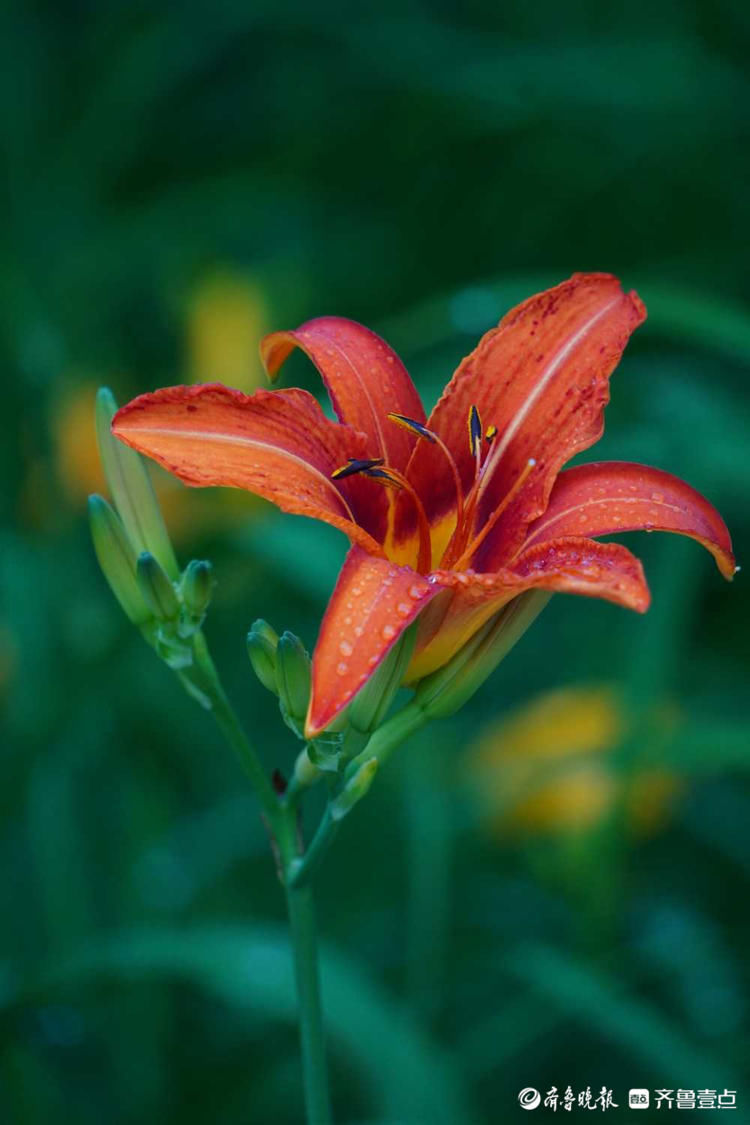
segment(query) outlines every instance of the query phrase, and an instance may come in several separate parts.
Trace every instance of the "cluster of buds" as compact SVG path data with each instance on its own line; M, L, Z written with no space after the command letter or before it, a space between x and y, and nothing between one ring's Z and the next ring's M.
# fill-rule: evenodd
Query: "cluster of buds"
M100 456L112 500L111 504L99 495L89 496L89 519L96 556L102 571L124 612L162 659L180 675L189 691L207 707L207 698L200 688L200 665L205 653L200 631L212 594L214 582L210 562L193 559L181 573L145 463L140 456L115 439L109 428L117 406L109 389L101 388L96 403L96 430Z
M325 732L313 739L307 739L304 730L309 704L311 684L311 659L299 638L288 631L279 636L265 620L257 620L247 636L248 654L255 674L264 687L276 695L283 720L296 737L305 743L295 762L294 784L304 789L327 775L344 775L347 767L385 718L402 683L414 644L413 630L409 630L388 655L375 674ZM334 820L342 819L368 791L376 773L378 761L373 757L365 760L346 780L343 788L331 802L330 813Z

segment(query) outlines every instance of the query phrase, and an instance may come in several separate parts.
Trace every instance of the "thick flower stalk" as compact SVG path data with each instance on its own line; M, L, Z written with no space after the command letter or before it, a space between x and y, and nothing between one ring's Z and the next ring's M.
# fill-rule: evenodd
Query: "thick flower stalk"
M315 517L341 529L352 543L325 615L313 657L311 695L304 726L308 739L323 732L358 694L414 621L417 632L404 680L412 685L433 677L477 638L485 645L485 628L514 600L535 591L575 593L602 598L643 613L649 605L649 593L640 562L626 547L597 539L618 531L661 530L692 536L711 551L722 574L729 579L736 570L728 531L717 510L691 486L662 470L625 462L598 462L561 471L566 463L601 437L611 375L630 336L646 317L642 301L608 274L580 274L512 309L460 365L428 419L403 363L387 344L365 327L342 318L324 317L264 338L260 352L272 380L294 348L300 347L319 369L339 422L328 421L313 396L297 389L259 391L249 396L216 384L169 388L141 396L117 412L112 429L116 436L193 486L227 485L255 492L289 512Z

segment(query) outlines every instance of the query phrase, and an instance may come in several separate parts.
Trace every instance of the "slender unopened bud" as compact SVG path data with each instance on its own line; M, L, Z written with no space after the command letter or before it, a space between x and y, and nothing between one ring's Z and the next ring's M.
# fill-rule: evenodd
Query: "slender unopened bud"
M416 624L405 631L374 673L349 706L348 717L351 726L361 733L370 733L381 725L402 682L413 652L416 635Z
M140 626L146 624L151 618L151 613L141 593L136 577L136 556L122 523L115 511L100 495L89 496L88 505L90 525L95 552L101 569L116 598L131 622Z
M185 608L193 617L202 618L206 611L210 602L213 591L214 582L211 562L204 560L193 560L188 564L181 581L181 592Z
M277 687L282 715L289 726L301 737L309 703L311 679L310 658L298 637L286 631L279 639L276 654L276 673Z
M100 456L115 508L136 551L147 551L155 557L172 580L178 580L179 569L145 463L140 455L115 438L111 431L111 421L118 407L111 391L104 387L99 389L96 401L96 432Z
M367 793L371 786L378 768L378 761L377 757L372 757L362 764L347 783L341 792L335 797L330 806L330 814L334 821L341 820Z
M247 636L247 645L248 655L255 674L265 688L277 695L277 679L276 662L277 648L279 641L278 635L269 624L262 619L258 619L253 624Z
M531 590L514 599L476 633L446 664L420 681L416 688L414 700L428 718L443 718L451 715L460 709L485 681L529 627L547 603L551 595L548 591Z
M137 559L136 572L139 587L144 600L149 607L154 617L162 621L172 621L176 619L179 613L179 603L172 583L154 556L147 552L142 552Z

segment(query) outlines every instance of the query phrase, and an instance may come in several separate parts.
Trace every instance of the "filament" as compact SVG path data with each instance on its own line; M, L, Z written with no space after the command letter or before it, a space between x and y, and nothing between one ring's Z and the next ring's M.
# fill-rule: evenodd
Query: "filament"
M437 433L422 424L397 413L389 413L387 417L402 428L406 429L429 442L438 446L448 463L453 479L456 497L457 525L463 523L464 513L463 488L460 476L455 460L447 446Z
M349 459L347 464L336 470L331 476L334 480L360 473L383 484L406 492L414 504L417 520L419 539L417 570L424 575L430 571L432 553L430 527L423 504L413 487L402 474L384 463L382 458L362 460Z
M451 569L461 570L486 538L517 494L536 465L536 459L530 458L520 473L514 484L479 532L463 551L461 556Z

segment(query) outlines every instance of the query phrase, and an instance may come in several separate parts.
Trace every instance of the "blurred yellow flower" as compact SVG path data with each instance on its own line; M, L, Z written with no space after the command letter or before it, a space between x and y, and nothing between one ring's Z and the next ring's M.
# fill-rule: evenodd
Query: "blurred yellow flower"
M258 342L268 329L268 310L263 291L257 283L232 272L222 271L211 275L201 281L193 293L188 305L187 339L187 361L190 380L197 383L219 381L249 393L265 383L265 374L259 357Z
M97 448L94 424L94 413L97 384L89 381L75 381L65 386L54 402L52 413L56 470L65 495L77 507L82 505L90 493L107 491Z
M619 769L609 756L627 737L631 728L621 696L611 685L591 685L559 689L536 698L505 720L489 726L469 753L468 761L472 782L478 793L482 818L492 834L575 833L593 829L622 806L628 826L636 831L651 831L662 823L680 786L678 776L657 768ZM675 716L662 708L647 721L647 735L659 740L674 726Z

